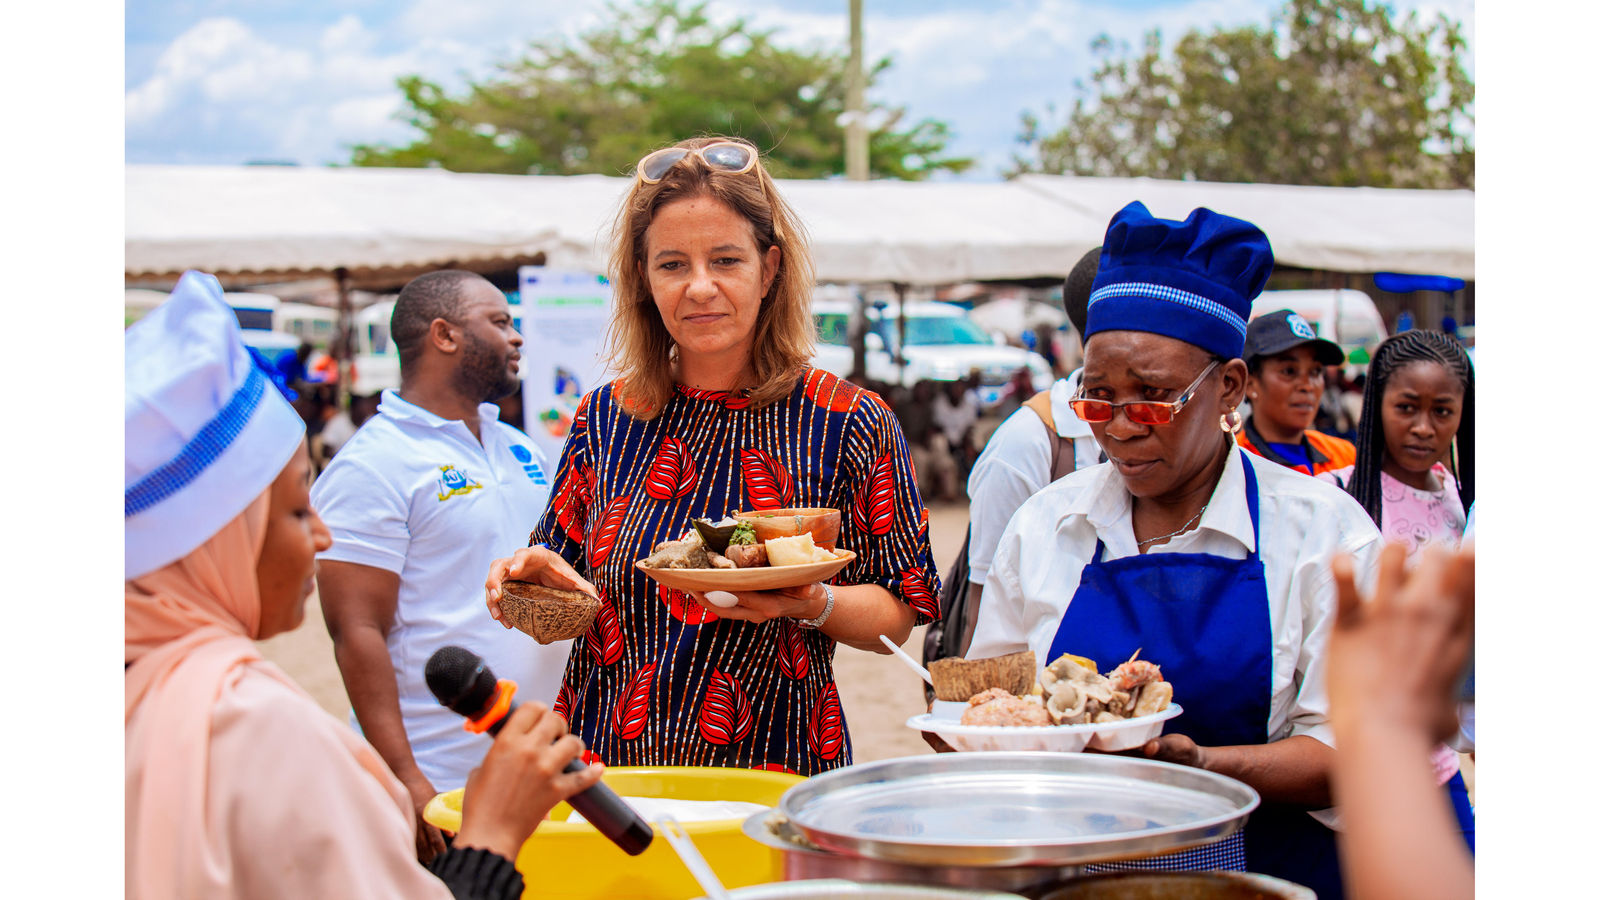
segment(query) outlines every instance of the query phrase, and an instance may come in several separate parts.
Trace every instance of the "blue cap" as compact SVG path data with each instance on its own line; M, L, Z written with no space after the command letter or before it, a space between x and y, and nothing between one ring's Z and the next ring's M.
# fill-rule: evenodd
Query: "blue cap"
M1142 203L1135 200L1116 214L1108 227L1088 307L1085 343L1098 331L1129 330L1155 333L1185 341L1224 358L1238 358L1243 349L1252 301L1260 294L1273 267L1273 255L1267 236L1252 223L1203 208L1196 209L1182 222L1153 217Z

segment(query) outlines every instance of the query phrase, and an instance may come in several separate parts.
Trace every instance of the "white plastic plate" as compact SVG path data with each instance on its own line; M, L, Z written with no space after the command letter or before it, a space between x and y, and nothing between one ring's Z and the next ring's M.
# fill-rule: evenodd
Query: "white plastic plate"
M1135 748L1161 734L1164 722L1181 714L1183 708L1175 702L1156 714L1115 722L1052 726L977 726L960 724L958 717L929 713L913 716L905 722L910 729L935 733L958 751L1042 751L1077 752L1087 749L1117 751Z

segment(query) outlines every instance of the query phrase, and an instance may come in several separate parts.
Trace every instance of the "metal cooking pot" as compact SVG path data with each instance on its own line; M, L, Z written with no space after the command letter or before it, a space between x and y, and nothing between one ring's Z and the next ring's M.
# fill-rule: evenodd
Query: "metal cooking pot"
M1316 900L1315 891L1301 885L1260 874L1227 872L1123 872L1079 878L1046 894L1041 900Z
M972 890L957 888L935 888L922 885L862 884L840 879L825 879L750 886L728 891L731 900L840 900L858 897L874 900L1025 900L1018 895L1002 892Z
M990 867L968 866L937 866L891 862L820 850L806 842L797 830L774 808L750 815L743 823L744 834L762 844L781 851L782 877L787 881L810 879L844 879L881 884L952 886L1003 891L1027 892L1047 889L1081 873L1081 866L1037 866Z

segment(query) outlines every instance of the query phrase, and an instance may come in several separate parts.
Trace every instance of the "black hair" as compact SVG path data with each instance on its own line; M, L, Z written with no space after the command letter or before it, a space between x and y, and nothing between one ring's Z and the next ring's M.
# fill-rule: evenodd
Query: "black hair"
M412 370L433 321L441 318L456 324L461 314L463 286L472 281L488 282L480 274L458 269L447 269L432 272L416 277L404 286L397 298L390 322L391 338L399 354L402 373Z
M1347 489L1381 529L1382 525L1381 466L1387 447L1382 421L1382 397L1387 384L1394 373L1408 365L1421 362L1435 362L1456 374L1463 386L1462 411L1449 462L1463 510L1470 509L1474 499L1474 375L1471 360L1459 342L1443 332L1427 330L1410 330L1386 339L1374 353L1363 391L1362 408L1356 443L1357 459Z
M1099 261L1102 248L1096 247L1083 255L1074 266L1063 282L1063 302L1067 316L1080 339L1084 338L1087 322L1087 311L1089 299L1098 270Z

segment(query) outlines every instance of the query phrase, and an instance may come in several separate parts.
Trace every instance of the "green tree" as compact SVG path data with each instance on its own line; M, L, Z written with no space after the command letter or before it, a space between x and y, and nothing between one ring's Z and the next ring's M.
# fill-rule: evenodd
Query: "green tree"
M1052 131L1035 114L1023 113L1021 145L1009 173L1046 172L1231 182L1430 188L1470 187L1474 184L1473 85L1464 65L1466 46L1460 25L1443 17L1424 25L1413 12L1398 22L1387 7L1365 0L1289 0L1268 26L1188 33L1165 55L1159 31L1146 34L1143 50L1135 57L1124 44L1119 55L1104 35L1090 46L1102 59L1092 77L1094 97L1079 83L1079 96L1064 126Z
M783 49L772 42L773 32L754 29L742 18L722 25L709 19L704 2L687 7L678 0L649 0L635 7L608 6L612 23L580 35L575 42L535 41L521 59L500 66L497 74L453 97L439 85L414 74L398 80L407 108L403 118L422 134L408 146L358 145L351 150L355 165L414 167L436 165L455 171L546 174L626 174L647 151L697 134L712 133L743 137L763 149L775 177L815 178L844 172L844 137L838 120L844 109L848 51ZM944 155L950 134L945 123L927 118L898 130L906 110L873 105L867 115L884 123L870 135L870 167L875 176L919 180L936 171L964 172L974 161ZM869 68L868 83L890 65L885 58Z

